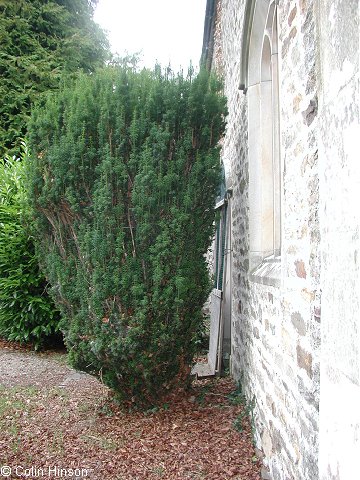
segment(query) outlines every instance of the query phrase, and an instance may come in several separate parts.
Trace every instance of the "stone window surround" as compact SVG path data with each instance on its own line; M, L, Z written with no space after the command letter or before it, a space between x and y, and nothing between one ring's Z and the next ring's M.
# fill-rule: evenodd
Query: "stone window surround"
M259 283L280 287L281 269L281 170L279 128L278 53L277 12L277 0L249 0L247 4L247 20L243 36L242 57L242 81L240 88L247 94L248 106L248 145L249 167L249 218L250 250L249 254L250 280Z

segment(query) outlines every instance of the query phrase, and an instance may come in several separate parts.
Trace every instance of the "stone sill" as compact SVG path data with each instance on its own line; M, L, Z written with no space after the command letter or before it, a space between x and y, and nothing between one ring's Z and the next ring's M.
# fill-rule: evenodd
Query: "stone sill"
M249 278L252 282L275 287L280 287L281 283L281 257L272 255L271 256L264 258L259 265L255 267L249 275Z

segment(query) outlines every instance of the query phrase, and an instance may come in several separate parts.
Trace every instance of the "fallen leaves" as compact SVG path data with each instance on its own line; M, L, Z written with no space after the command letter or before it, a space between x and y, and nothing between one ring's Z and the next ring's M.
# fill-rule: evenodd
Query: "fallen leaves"
M2 435L0 441L0 465L23 465L24 469L33 466L44 468L56 465L61 468L86 469L90 480L185 480L189 479L198 480L260 480L260 464L255 455L249 423L245 421L244 429L240 434L233 428L233 422L244 407L229 401L228 394L235 389L230 378L196 381L190 391L173 393L162 407L144 413L123 411L111 401L108 390L97 380L86 375L76 375L55 355L49 355L47 360L52 362L52 371L46 370L42 385L37 381L34 386L22 382L17 387L15 376L11 377L13 384L1 387L0 420ZM31 354L23 351L24 356Z

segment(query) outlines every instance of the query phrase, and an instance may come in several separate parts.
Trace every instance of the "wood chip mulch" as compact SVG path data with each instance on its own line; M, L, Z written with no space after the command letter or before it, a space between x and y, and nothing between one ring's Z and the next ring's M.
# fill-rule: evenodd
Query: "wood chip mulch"
M59 353L42 354L38 357L29 351L21 349L14 350L11 345L0 342L1 361L0 366L0 466L9 466L13 471L7 478L19 478L19 474L29 473L26 478L61 478L85 478L93 480L190 480L260 480L261 465L255 454L249 421L245 419L241 433L234 428L234 421L240 417L245 406L232 401L228 396L235 388L231 378L194 381L191 391L174 393L170 402L148 412L125 412L111 402L108 389L93 377L77 373L68 367ZM43 360L45 355L47 361L52 362L52 369L46 368L46 376L41 383L34 377L32 381L17 383L13 376L10 385L3 380L1 371L6 373L6 365L11 363L13 369L17 361L26 357L31 364L38 358Z

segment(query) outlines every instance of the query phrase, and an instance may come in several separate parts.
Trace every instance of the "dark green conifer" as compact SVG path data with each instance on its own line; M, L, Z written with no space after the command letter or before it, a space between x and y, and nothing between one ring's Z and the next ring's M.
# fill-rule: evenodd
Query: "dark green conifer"
M194 353L196 332L202 319L202 306L209 292L209 281L205 255L213 234L213 205L220 177L218 142L224 130L225 100L220 94L220 83L203 70L195 77L190 70L188 78L159 70L138 72L124 67L106 69L93 75L80 77L75 86L63 88L49 98L45 107L34 111L30 128L32 158L29 175L31 196L45 269L64 318L65 337L74 365L101 377L124 398L145 405L155 403L173 386L186 382Z
M57 88L62 77L80 71L89 73L104 65L109 56L109 46L104 33L92 18L94 6L98 1L86 0L1 0L0 5L0 73L1 77L0 88L0 158L6 153L19 155L21 140L26 134L26 125L32 104L40 99L44 92Z

